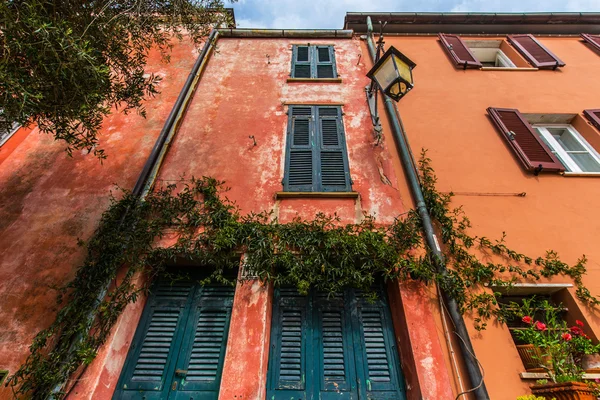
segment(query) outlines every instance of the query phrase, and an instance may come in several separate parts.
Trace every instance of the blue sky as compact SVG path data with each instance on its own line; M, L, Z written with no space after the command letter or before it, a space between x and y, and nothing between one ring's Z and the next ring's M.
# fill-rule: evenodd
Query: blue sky
M339 29L343 27L344 16L346 12L369 12L373 11L388 12L448 12L452 11L461 12L586 12L594 11L600 12L600 0L421 0L373 0L369 1L361 0L238 0L233 6L239 28L274 28L297 29L320 28Z

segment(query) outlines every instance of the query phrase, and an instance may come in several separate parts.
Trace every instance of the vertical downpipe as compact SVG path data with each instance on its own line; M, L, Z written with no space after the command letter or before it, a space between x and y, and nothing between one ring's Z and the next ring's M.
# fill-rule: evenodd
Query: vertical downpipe
M427 244L433 255L434 262L439 273L447 275L447 271L443 254L438 244L430 215L427 209L417 173L414 168L414 163L407 138L401 126L401 121L391 98L381 91L385 105L386 113L389 119L396 145L409 186L410 191L416 204L417 211L422 221L423 229ZM490 400L478 361L475 356L470 337L456 301L441 289L443 299L456 330L455 332L458 337L462 355L472 389L467 392L474 392L477 400ZM367 43L372 62L375 63L376 55L376 49L373 37L373 27L371 18L367 16Z

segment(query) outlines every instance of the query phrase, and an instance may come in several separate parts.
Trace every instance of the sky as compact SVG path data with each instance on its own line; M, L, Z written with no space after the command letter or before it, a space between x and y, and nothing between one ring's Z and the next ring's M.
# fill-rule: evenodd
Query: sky
M237 25L241 28L319 29L343 29L345 12L600 12L600 0L411 0L373 0L369 1L361 0L239 0L235 3L225 5L234 8Z

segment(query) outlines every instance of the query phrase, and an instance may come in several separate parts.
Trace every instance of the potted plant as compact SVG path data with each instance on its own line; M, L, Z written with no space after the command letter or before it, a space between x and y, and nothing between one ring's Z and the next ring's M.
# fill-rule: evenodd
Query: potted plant
M578 329L573 330L567 327L566 323L560 316L560 307L556 307L545 300L536 304L536 314L522 316L522 320L526 327L522 329L515 331L515 335L522 341L532 345L540 351L540 356L536 356L538 364L547 372L550 379L550 382L539 382L532 387L532 393L547 399L555 398L559 400L595 400L594 388L583 382L583 370L577 361L578 352L585 343L579 339L582 335L574 336L575 332L579 333ZM534 315L541 315L544 322L535 319ZM530 306L528 302L522 309L526 310ZM574 338L581 342L573 342Z
M600 372L600 344L595 345L590 337L583 330L585 325L582 321L576 320L576 324L568 329L572 338L570 341L576 359L580 362L581 366L586 373L596 373Z

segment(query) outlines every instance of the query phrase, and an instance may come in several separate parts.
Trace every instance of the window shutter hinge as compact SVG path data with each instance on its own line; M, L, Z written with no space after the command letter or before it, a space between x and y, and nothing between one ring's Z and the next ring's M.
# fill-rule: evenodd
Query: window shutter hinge
M511 140L515 140L516 133L513 131L508 131L508 135L510 139Z

